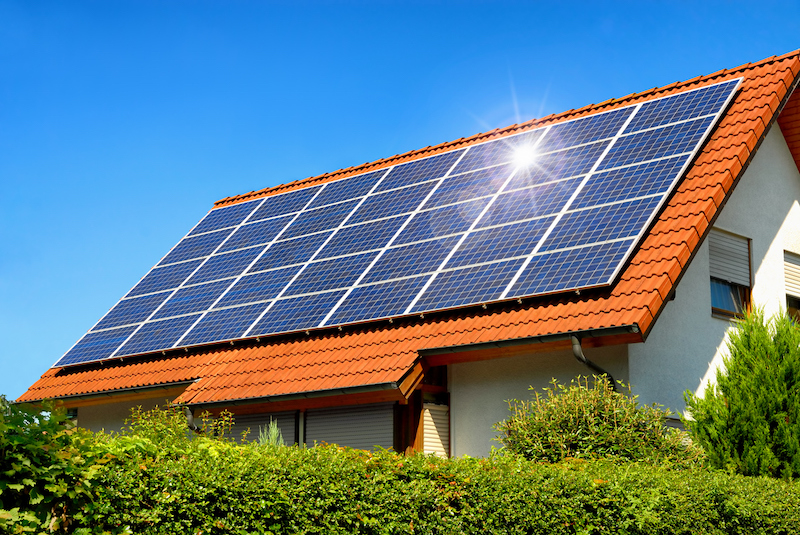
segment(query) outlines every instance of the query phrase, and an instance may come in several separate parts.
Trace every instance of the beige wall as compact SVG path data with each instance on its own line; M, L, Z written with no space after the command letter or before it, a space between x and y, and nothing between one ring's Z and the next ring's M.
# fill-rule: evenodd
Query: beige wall
M675 300L667 303L645 343L630 346L630 381L641 403L659 403L681 413L684 409L683 393L686 389L700 394L708 381L713 380L726 352L725 343L732 322L711 316L708 244L703 243L676 289ZM800 176L780 130L776 125L770 131L715 223L715 227L750 239L753 280L753 304L764 307L768 315L775 313L785 306L783 263L783 249L800 254Z
M548 386L553 377L565 383L579 375L591 375L591 371L575 359L571 351L561 352L535 353L528 355L452 365L448 367L448 384L450 395L451 455L486 456L493 445L500 448L500 443L493 440L496 435L493 425L509 416L507 399L530 399L530 386L540 389ZM628 382L627 346L615 346L605 348L585 349L585 355L612 374L615 379Z

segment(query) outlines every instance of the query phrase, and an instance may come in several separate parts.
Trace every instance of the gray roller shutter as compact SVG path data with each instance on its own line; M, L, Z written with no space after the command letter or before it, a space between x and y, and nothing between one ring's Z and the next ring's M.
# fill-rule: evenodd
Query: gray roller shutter
M800 298L800 256L794 254L789 252L784 252L785 283L786 293L795 297Z
M285 444L290 445L294 444L296 439L295 434L295 411L289 412L267 413L240 415L234 417L234 425L231 431L231 435L235 440L240 440L243 432L250 428L246 441L257 441L259 436L259 427L265 428L269 425L270 419L277 420Z
M750 288L751 283L750 276L750 262L749 243L748 239L712 229L709 235L709 249L710 271L711 277Z
M441 457L449 457L449 407L445 405L429 404L423 405L423 450L425 454L434 454Z
M312 410L307 411L305 424L306 428L305 441L308 446L323 442L359 449L372 450L377 446L387 449L393 448L394 414L392 403L351 406Z

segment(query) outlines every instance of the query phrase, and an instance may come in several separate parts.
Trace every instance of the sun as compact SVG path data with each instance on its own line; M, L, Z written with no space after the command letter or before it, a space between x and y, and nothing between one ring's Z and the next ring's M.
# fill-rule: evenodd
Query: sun
M514 150L514 162L517 168L527 168L535 162L537 155L535 148L530 145L526 144L518 146Z

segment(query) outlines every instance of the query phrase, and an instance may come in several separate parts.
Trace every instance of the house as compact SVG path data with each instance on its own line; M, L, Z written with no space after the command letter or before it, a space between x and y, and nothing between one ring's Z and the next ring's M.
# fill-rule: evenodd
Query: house
M72 358L70 352L17 400L34 402L52 397L77 413L78 424L91 429L118 429L132 405L148 407L168 401L184 404L194 411L234 412L239 430L277 419L286 440L308 444L322 441L362 448L381 447L456 455L486 455L494 443L492 425L508 416L506 399L529 397L528 387L545 387L553 377L563 381L598 368L631 385L642 403L658 403L682 412L684 390L699 392L721 363L726 337L737 315L752 302L773 313L785 307L797 311L800 288L800 94L794 94L800 74L800 51L758 62L354 167L218 201L205 221L253 200L274 206L279 195L302 195L319 185L342 184L347 177L386 176L387 170L481 146L496 140L548 140L545 131L589 117L625 115L627 121L655 99L681 98L709 87L730 87L730 94L677 175L677 182L645 217L628 255L617 255L610 278L523 295L495 294L495 298L459 306L406 307L375 317L352 315L328 324L332 312L309 328L303 322L317 310L286 306L281 315L273 314L273 331L263 335L249 328L214 343L192 344L186 333L168 348L112 351L102 358ZM637 150L656 150L657 142L644 136ZM122 332L126 344L146 323ZM363 299L349 310L369 308L373 303ZM95 348L102 346L101 328L93 327L96 337ZM622 137L626 123L604 150ZM597 164L583 178L596 175ZM317 279L335 276L330 270Z

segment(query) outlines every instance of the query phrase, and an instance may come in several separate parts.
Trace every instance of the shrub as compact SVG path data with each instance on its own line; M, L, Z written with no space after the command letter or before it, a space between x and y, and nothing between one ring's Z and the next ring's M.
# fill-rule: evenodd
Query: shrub
M686 391L685 398L691 418L684 421L694 439L704 447L713 466L748 475L766 475L788 479L800 476L800 328L785 312L765 322L763 310L755 309L739 322L730 336L727 346L729 355L724 358L724 368L717 369L716 384L707 385L702 398Z
M39 408L10 404L4 396L0 396L0 532L7 533L74 532L73 524L85 524L93 518L92 486L102 463L106 461L95 448L89 432L72 428L64 412L46 404Z
M638 406L636 396L615 392L604 375L573 379L569 385L560 384L554 379L551 387L544 389L544 396L536 391L532 400L526 401L513 400L508 403L512 416L494 427L501 433L499 439L505 448L530 460L556 462L569 458L586 458L607 457L655 463L693 464L702 460L702 450L691 445L684 433L666 426L665 419L670 413L657 406Z
M263 428L259 426L258 444L271 447L285 446L285 442L283 438L282 433L278 425L277 421L270 418L269 424Z

